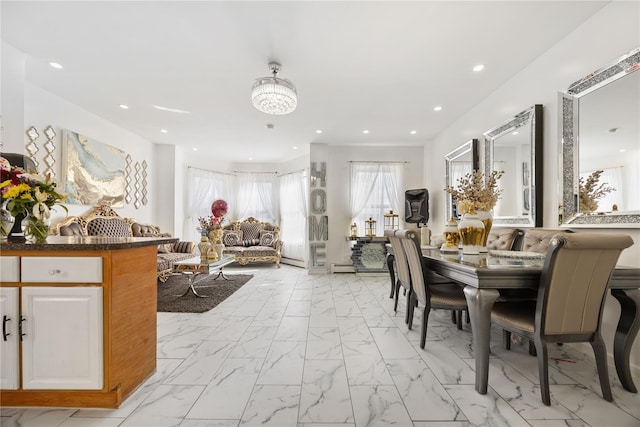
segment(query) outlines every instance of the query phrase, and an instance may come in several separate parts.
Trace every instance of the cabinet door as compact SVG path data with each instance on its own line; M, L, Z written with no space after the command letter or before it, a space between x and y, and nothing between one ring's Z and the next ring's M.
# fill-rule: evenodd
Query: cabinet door
M24 336L22 344L22 371L23 389L101 389L103 385L103 340L102 287L23 287L21 309L24 320L22 326Z
M18 318L19 314L18 305L18 301L19 289L15 287L0 287L0 318L2 318L2 335L0 338L0 389L12 389L14 390L19 388L19 353Z

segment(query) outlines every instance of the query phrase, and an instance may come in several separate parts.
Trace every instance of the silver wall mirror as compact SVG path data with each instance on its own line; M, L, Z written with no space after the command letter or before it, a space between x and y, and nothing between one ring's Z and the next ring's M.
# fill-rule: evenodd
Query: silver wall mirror
M591 73L573 84L565 91L561 92L559 97L561 105L562 180L561 224L573 227L621 227L640 228L640 137L640 71L640 47L600 69ZM609 189L600 197L593 197L595 191L590 191L586 184L596 172L599 178L593 188L603 186Z
M484 133L484 172L486 178L494 170L505 171L502 177L498 182L499 188L503 191L500 199L493 210L493 225L516 225L520 227L541 227L543 223L542 197L543 179L543 126L542 105L537 104L523 111L504 123Z
M467 174L479 169L479 143L477 139L472 139L449 153L445 157L446 167L445 184L445 188L450 186L454 187L458 184L458 180ZM459 219L456 206L450 193L446 193L446 218L448 219L453 216L454 218Z

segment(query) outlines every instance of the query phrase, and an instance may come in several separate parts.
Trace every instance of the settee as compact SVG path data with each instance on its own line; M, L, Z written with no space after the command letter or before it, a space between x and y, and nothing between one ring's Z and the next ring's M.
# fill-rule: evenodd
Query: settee
M133 219L120 217L109 205L99 205L84 216L70 216L52 228L53 233L62 236L86 236L119 237L172 237L167 233L162 233L158 226L140 223ZM162 244L158 246L157 263L157 274L160 281L165 282L172 273L174 262L194 257L196 246L194 242L178 241L179 242Z
M268 222L262 222L252 217L250 217L245 220L232 222L223 227L223 234L222 241L225 246L223 253L235 255L235 261L241 265L246 265L251 262L274 262L279 269L280 265L282 241L280 239L280 228L277 226Z

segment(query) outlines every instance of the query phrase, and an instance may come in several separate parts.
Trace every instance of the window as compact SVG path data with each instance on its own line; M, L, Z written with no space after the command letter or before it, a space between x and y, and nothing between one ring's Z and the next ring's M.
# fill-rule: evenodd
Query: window
M280 201L280 216L281 240L283 241L282 256L288 258L302 261L306 261L306 225L308 193L307 171L300 171L279 176L278 178Z
M220 199L227 201L231 207L234 204L231 198L233 194L232 188L234 179L233 175L209 171L190 167L188 170L188 207L187 212L189 216L186 219L185 229L183 233L185 240L192 240L197 241L201 239L197 230L199 226L198 218L211 216L211 205L215 200Z
M236 177L237 190L236 195L236 205L234 209L234 217L239 220L243 220L249 217L253 217L258 220L275 223L277 218L277 210L276 173L239 173Z
M359 235L364 235L364 221L370 218L376 220L377 235L383 235L384 214L392 210L399 213L400 203L400 189L402 181L403 164L397 163L351 162L351 169L350 205L351 211L351 223L355 222L358 227Z

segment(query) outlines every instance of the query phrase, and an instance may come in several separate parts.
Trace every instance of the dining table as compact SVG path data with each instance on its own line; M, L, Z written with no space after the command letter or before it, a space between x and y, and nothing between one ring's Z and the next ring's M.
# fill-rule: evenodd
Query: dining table
M460 253L444 253L437 249L422 248L422 254L428 269L463 286L468 308L473 340L473 349L475 360L475 390L482 395L487 393L489 366L491 309L494 303L503 294L517 295L522 292L537 290L545 258L515 254L508 255L487 253L476 255L467 255ZM638 393L631 374L630 358L633 343L640 328L640 268L636 267L616 266L608 285L610 292L621 306L620 315L614 338L613 349L615 367L622 386L630 392Z

